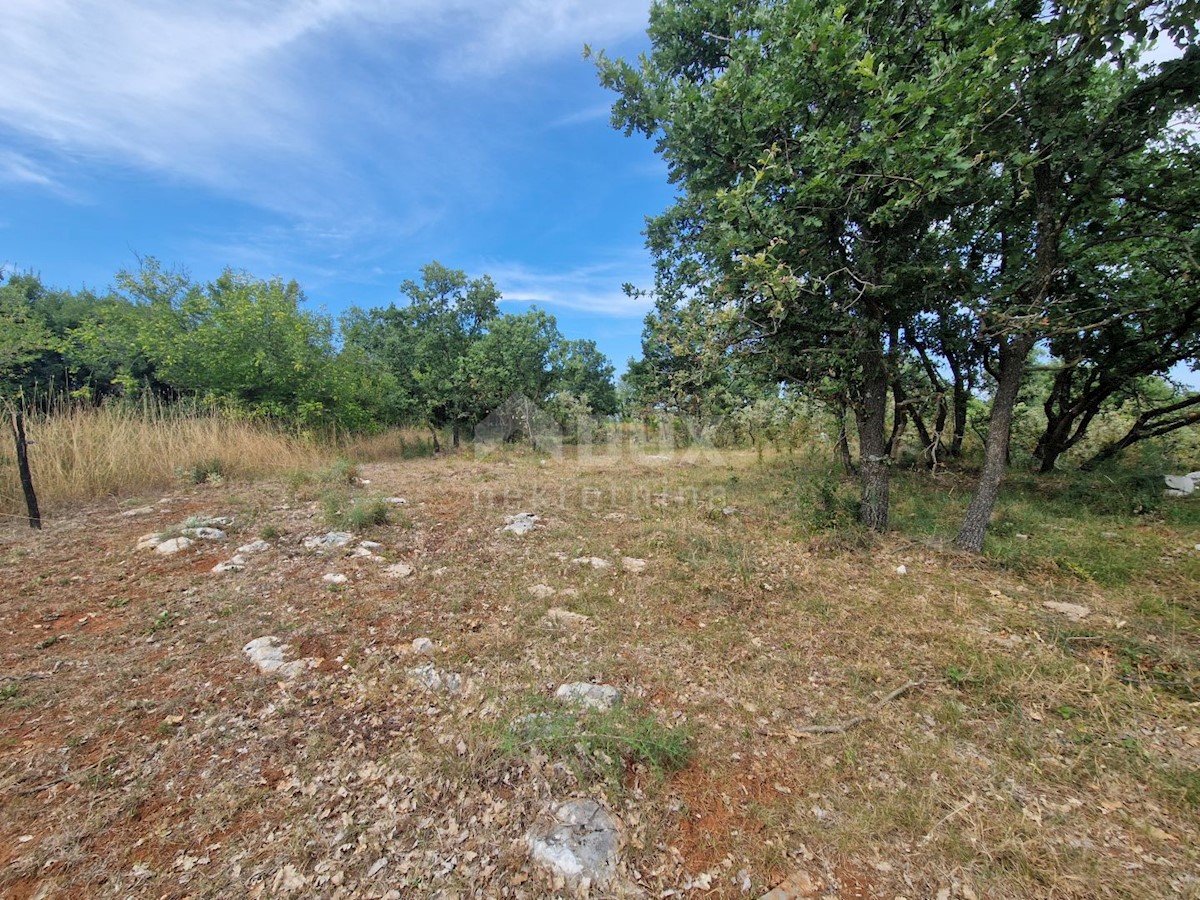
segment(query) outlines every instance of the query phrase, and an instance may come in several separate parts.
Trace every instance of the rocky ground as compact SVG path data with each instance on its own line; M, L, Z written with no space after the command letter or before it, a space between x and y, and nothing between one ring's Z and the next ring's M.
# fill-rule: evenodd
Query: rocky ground
M1132 524L1122 538L1175 547L1148 580L1109 590L1057 568L1020 572L899 536L858 545L812 532L779 497L792 474L742 457L563 460L497 455L365 466L354 492L387 503L389 523L356 529L326 522L316 490L302 481L191 487L164 497L130 498L50 517L45 532L0 531L0 894L6 897L489 897L608 896L803 897L1199 897L1200 734L1196 714L1197 535ZM1146 651L1130 670L1124 635Z

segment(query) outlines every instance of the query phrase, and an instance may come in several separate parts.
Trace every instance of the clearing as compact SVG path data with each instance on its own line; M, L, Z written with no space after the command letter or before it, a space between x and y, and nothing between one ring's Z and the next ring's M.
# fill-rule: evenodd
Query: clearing
M896 486L898 531L881 539L822 528L813 510L838 520L841 500L808 462L744 453L546 459L516 452L364 465L354 495L394 498L389 523L360 527L345 546L306 548L304 540L334 530L322 513L320 480L210 484L51 515L45 531L0 530L0 894L6 897L334 897L759 896L790 877L790 898L1200 897L1200 737L1197 697L1200 648L1200 531L1191 498L1158 516L1107 516L1075 501L1049 516L1016 482L1002 505L985 558L953 554L929 534L951 534L967 484L951 474ZM527 835L552 802L597 799L620 823L617 875L606 885L572 883L532 862ZM223 538L201 539L174 555L134 547L146 532L171 532L206 517L227 517ZM242 652L248 642L271 634L310 667L292 679L261 674ZM554 692L572 681L615 686L623 700L610 712L568 713ZM241 571L211 571L257 538L270 547L245 554Z

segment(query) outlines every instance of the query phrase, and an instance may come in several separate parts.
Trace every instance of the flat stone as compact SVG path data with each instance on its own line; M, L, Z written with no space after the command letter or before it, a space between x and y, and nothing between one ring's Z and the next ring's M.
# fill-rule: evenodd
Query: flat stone
M139 537L136 547L137 550L153 549L163 543L166 539L164 535L160 533L150 533Z
M586 625L590 620L589 616L573 612L560 608L552 608L541 618L541 624L546 627L555 628L562 628L570 630L576 630Z
M1196 482L1192 479L1190 475L1165 475L1164 479L1167 489L1177 491L1183 496L1188 496L1195 492L1196 488Z
M906 575L908 571L907 567L902 564L897 566L895 570L897 575Z
M188 548L193 545L194 541L186 537L177 537L157 544L154 549L158 553L165 555L172 555Z
M407 578L413 575L415 571L414 567L405 563L396 563L384 569L384 574L389 577L398 579Z
M627 572L634 574L639 574L645 571L648 564L646 560L637 558L623 557L621 561L623 569Z
M236 555L230 559L216 564L211 571L219 574L227 572L238 572L244 570L247 560L242 556Z
M506 516L506 525L500 530L522 536L532 531L540 526L540 517L535 514L529 513L519 513L512 516Z
M285 661L286 645L276 636L264 636L251 641L243 647L243 652L258 669L263 674L279 675L287 679L294 678L308 669L313 660L304 659L291 661Z
M621 702L621 692L616 687L609 685L586 683L565 683L557 689L555 696L561 703L578 708L599 710L603 711L611 709Z
M769 892L761 896L758 900L803 900L820 896L822 883L814 880L808 873L802 870L798 870L790 875L782 882Z
M233 518L226 516L190 516L183 524L184 528L189 529L209 527L214 528L223 528L233 524Z
M359 541L358 548L360 549L364 549L370 552L378 551L384 547L383 543L367 540Z
M303 544L306 549L326 549L343 547L355 538L351 533L334 531L321 535L305 538Z
M529 594L536 599L541 600L547 599L555 595L558 592L553 588L547 585L541 584L536 584L531 586L527 589Z
M413 640L411 646L413 652L420 655L433 655L435 651L435 647L434 643L431 639L424 637L420 637Z
M1082 620L1090 614L1091 610L1085 606L1070 603L1054 601L1045 601L1042 605L1046 608L1064 615L1074 620Z
M139 517L152 514L156 511L155 507L150 506L146 506L120 512L118 515L124 518L130 518Z
M349 580L347 575L339 573L328 573L322 576L322 581L330 584L337 585L344 584Z
M611 569L612 563L606 559L595 557L579 557L572 560L572 562L578 565L585 565L590 566L594 569L598 570Z
M384 498L384 502L394 505L407 505L408 501L402 497L388 497Z
M238 547L236 552L239 554L252 554L265 552L271 549L271 545L264 540L259 539L245 545Z
M525 836L532 861L575 886L585 883L597 887L607 886L617 874L619 835L617 821L603 806L591 799L576 799L553 805L547 809L540 822Z
M459 674L440 671L431 663L406 670L409 679L419 684L430 691L438 693L459 694L462 689L462 680Z
M182 529L186 536L202 540L226 540L226 533L220 529L206 526Z

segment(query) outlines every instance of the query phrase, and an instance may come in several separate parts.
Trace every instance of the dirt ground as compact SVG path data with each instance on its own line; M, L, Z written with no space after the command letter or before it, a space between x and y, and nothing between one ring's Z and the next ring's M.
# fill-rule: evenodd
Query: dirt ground
M794 896L858 898L1200 897L1200 742L1195 685L1197 534L1157 534L1180 549L1144 580L1109 589L1060 570L1018 571L898 534L860 545L811 530L780 497L794 474L783 460L761 464L751 455L541 459L496 453L363 466L358 493L403 498L390 523L358 532L383 560L304 548L304 538L329 531L316 496L288 482L183 486L168 496L125 498L51 516L41 534L7 525L0 533L0 895L7 897L570 897L576 890L531 863L524 835L551 801L588 796L604 801L621 823L621 881L590 895L757 897L791 875ZM520 717L552 708L557 685L581 680L615 685L654 738L686 733L690 755L683 768L659 767L634 744L615 762L585 743L552 749L509 739ZM134 548L142 534L179 527L191 516L230 516L226 540L200 542L175 556ZM314 667L291 681L259 673L241 652L247 641L274 634ZM459 694L430 692L407 673L427 660L411 647L422 636L434 642L433 665L464 680ZM238 572L212 573L213 566L259 536L272 545ZM508 514L536 512L541 526L523 537L501 531ZM578 627L545 624L551 606L591 617ZM1086 606L1078 622L1046 602ZM415 571L403 579L384 571L402 561ZM646 560L643 572L626 571L623 557ZM607 569L573 562L579 556L607 560Z

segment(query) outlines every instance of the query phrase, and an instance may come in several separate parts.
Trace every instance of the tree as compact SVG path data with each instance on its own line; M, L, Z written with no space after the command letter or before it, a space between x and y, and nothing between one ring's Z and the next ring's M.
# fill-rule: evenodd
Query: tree
M826 4L808 0L665 0L651 8L651 50L637 65L598 57L601 82L617 91L613 124L657 138L681 198L648 229L660 295L705 305L704 328L728 351L766 356L785 382L838 384L859 427L862 521L876 530L887 526L887 403L906 410L901 372L914 351L935 388L942 382L932 334L953 377L958 447L974 372L982 367L994 380L983 469L956 543L964 549L980 551L1007 463L1013 413L1030 353L1041 340L1115 322L1128 310L1127 302L1088 309L1073 301L1064 276L1076 260L1066 246L1109 203L1137 205L1134 179L1179 112L1193 108L1197 94L1196 0L1172 0L1156 5L1092 0L1042 4L1025 0ZM1139 52L1160 33L1187 49L1182 59L1149 69L1136 66ZM1157 232L1179 230L1158 220Z
M594 414L606 416L615 414L618 408L616 390L613 380L614 368L592 340L561 340L556 365L558 372L554 392L571 395L579 401Z
M1089 310L1116 308L1124 312L1118 320L1053 334L1048 345L1055 359L1053 382L1045 400L1046 425L1035 450L1042 472L1053 471L1060 457L1087 436L1089 426L1105 407L1138 396L1147 376L1164 376L1179 362L1200 359L1200 250L1200 170L1188 140L1178 139L1144 153L1135 171L1129 173L1123 194L1117 199L1103 198L1094 215L1066 236L1064 252L1073 261L1064 278L1063 301L1080 308L1075 317L1085 321Z
M411 339L408 371L421 414L434 431L434 440L437 445L436 428L452 427L454 446L458 446L462 430L473 425L474 406L468 391L463 363L472 345L482 338L489 323L497 317L500 293L488 275L470 281L461 270L451 270L434 261L421 268L422 284L407 279L400 287L409 302L403 309L394 311L390 318L401 330L409 329Z
M275 278L266 280L229 269L209 284L196 284L184 273L163 270L155 260L146 260L137 272L121 272L117 279L135 313L130 320L127 309L113 307L114 317L102 318L76 335L82 353L102 354L110 344L114 322L135 332L136 350L159 383L175 397L193 396L231 404L252 414L294 422L308 428L332 424L360 428L369 421L369 393L361 389L361 375L347 366L333 345L333 324L329 317L303 310L304 297L297 282Z
M47 324L34 308L35 301L46 292L37 276L13 274L0 289L0 396L11 399L26 393L36 384L39 363L60 350L60 343Z
M955 543L962 549L980 551L1007 462L1013 411L1029 354L1039 341L1078 331L1108 328L1129 310L1119 302L1082 307L1069 289L1071 234L1086 230L1104 204L1137 205L1135 174L1147 163L1156 144L1166 135L1176 114L1194 104L1200 93L1200 54L1190 45L1182 58L1151 69L1137 67L1140 52L1161 32L1184 46L1194 38L1199 5L1189 0L1152 5L1077 0L1060 4L1017 3L1002 28L994 28L993 50L1005 77L994 80L988 105L1001 113L978 144L991 165L980 172L991 179L990 197L984 184L975 211L985 264L992 273L985 290L967 301L977 321L976 340L988 350L985 360L996 380L981 476ZM1146 237L1145 233L1101 226L1108 240L1133 243Z
M921 309L921 289L944 236L938 227L978 161L968 146L993 64L980 42L968 39L970 5L956 2L910 3L861 2L846 7L805 0L784 3L668 0L652 6L649 33L654 50L637 64L598 56L601 82L617 92L613 124L654 137L681 195L675 206L650 224L647 240L657 258L656 288L665 298L689 297L707 306L703 327L728 351L766 356L779 380L796 385L830 378L853 410L859 434L860 519L871 528L885 530L888 520L887 409L902 329Z

